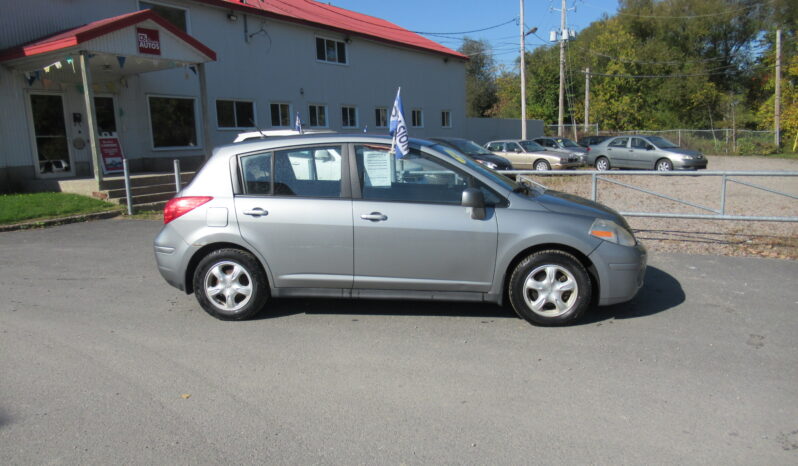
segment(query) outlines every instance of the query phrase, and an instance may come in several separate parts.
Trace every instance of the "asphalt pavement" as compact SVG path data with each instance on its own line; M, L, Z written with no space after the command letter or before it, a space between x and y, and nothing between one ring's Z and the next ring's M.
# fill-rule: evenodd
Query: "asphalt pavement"
M644 287L632 302L596 310L577 326L539 329L515 317L510 310L483 304L313 300L274 300L257 320L225 323L207 316L193 298L165 284L155 267L151 245L159 222L114 219L35 230L0 233L0 464L562 464L798 464L798 261L652 253Z

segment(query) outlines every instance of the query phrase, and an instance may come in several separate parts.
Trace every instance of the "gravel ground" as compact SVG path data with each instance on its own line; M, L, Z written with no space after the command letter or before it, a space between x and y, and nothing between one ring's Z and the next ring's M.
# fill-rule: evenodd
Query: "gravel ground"
M732 221L637 217L626 216L638 238L652 251L698 254L766 257L798 260L798 223L789 222ZM671 177L614 175L612 179L713 209L721 209L721 182L719 177L697 176ZM728 182L726 196L726 214L733 215L798 217L798 200L766 192L736 183ZM625 212L658 212L700 214L709 212L603 181L598 182L598 201L617 210ZM715 171L785 171L798 172L798 160L750 157L709 156L709 169ZM577 177L536 177L535 179L551 188L591 198L591 180L589 176ZM798 177L735 177L743 181L798 196ZM623 173L616 170L612 174Z

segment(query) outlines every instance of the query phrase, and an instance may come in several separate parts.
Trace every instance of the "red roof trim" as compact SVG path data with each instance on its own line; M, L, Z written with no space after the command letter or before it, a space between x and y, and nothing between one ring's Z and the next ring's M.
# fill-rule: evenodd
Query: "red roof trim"
M311 0L247 0L245 4L240 0L194 0L197 2L237 11L326 29L364 37L381 42L468 60L467 56L385 20Z
M176 27L166 20L150 10L139 11L97 21L75 28L48 36L25 44L0 51L0 62L51 52L74 46L96 38L148 20L153 21L212 60L216 61L216 53L196 39Z

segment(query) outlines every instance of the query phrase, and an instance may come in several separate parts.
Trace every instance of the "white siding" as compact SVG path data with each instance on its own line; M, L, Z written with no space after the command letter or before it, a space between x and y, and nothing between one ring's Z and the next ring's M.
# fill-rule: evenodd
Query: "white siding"
M236 131L216 130L216 99L240 99L254 101L259 128L270 129L270 102L287 102L291 104L291 123L299 110L304 125L309 124L308 103L327 105L328 128L342 131L341 105L357 106L360 132L367 124L370 133L386 131L375 127L374 107L391 108L398 87L402 86L402 96L407 120L411 108L424 109L425 128L410 128L410 137L463 135L465 120L465 74L463 61L434 53L402 48L352 35L347 47L348 65L317 62L315 43L316 35L344 41L344 34L247 14L246 22L251 39L247 40L243 13L234 23L227 19L228 10L210 7L201 3L173 1L169 3L188 8L192 35L217 53L218 61L207 63L209 120L212 145L226 144L234 139ZM117 118L118 130L127 158L156 157L170 158L179 155L202 155L202 150L156 151L152 149L147 100L148 95L199 97L199 78L192 72L180 68L132 76L116 87L116 101L124 116ZM132 11L138 8L137 0L86 0L78 2L34 0L0 20L0 48L8 47L71 27ZM0 141L19 140L0 160L0 167L32 165L28 118L19 111L0 119ZM22 75L15 75L0 66L0 108L24 108L27 86ZM65 111L84 113L82 96L73 85L64 84ZM134 44L114 34L101 41L112 50L134 54ZM439 118L442 110L451 111L452 128L443 128ZM89 160L88 149L73 152L76 162ZM80 129L68 123L69 139L74 139ZM198 102L197 119L201 116Z

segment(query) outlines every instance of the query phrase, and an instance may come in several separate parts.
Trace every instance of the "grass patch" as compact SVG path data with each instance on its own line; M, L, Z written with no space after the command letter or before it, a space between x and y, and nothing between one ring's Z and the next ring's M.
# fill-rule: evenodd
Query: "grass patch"
M781 153L777 154L774 154L767 157L790 159L798 159L798 153Z
M0 225L11 224L35 220L43 220L81 214L85 214L106 211L120 208L119 205L80 195L68 193L36 193L32 194L22 194L0 195Z
M163 210L150 210L136 211L134 210L133 216L129 216L126 218L141 220L158 220L163 221Z

